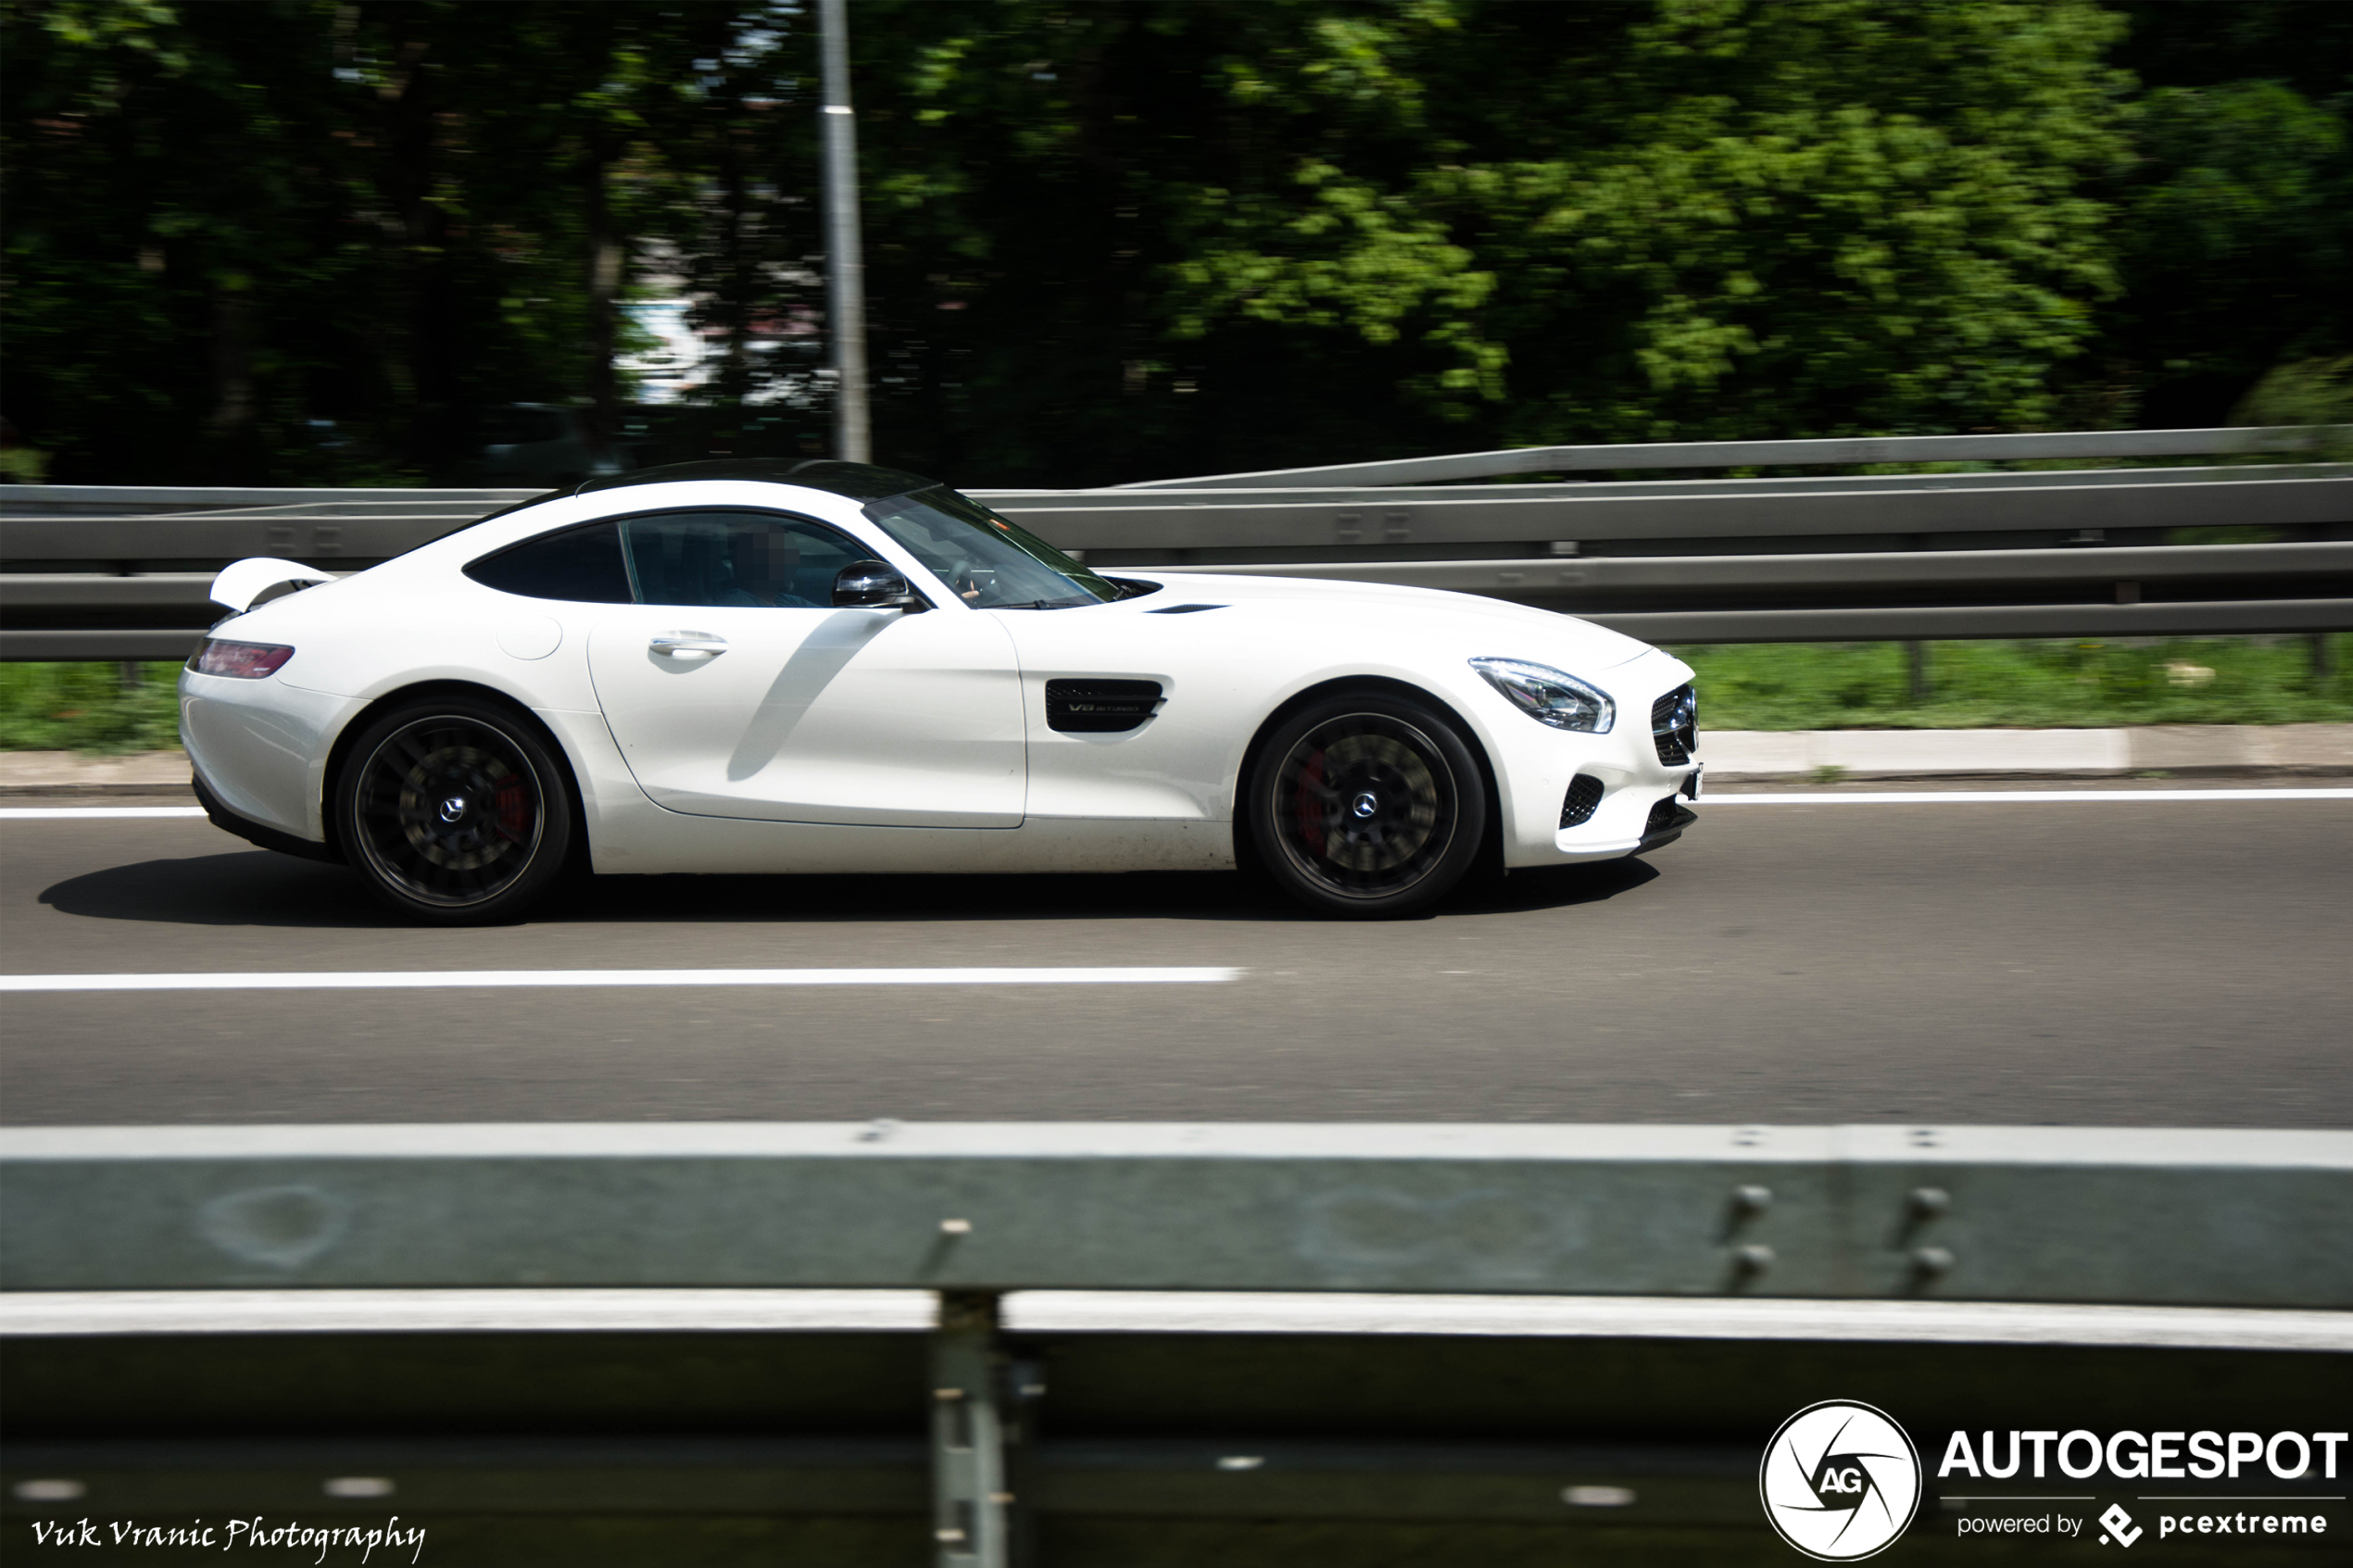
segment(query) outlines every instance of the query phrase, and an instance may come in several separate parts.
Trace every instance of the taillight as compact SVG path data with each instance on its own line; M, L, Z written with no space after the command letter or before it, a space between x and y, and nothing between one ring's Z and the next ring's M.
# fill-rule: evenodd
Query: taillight
M296 650L292 646L209 639L202 643L189 662L188 668L197 673L245 679L258 679L271 675L286 663Z

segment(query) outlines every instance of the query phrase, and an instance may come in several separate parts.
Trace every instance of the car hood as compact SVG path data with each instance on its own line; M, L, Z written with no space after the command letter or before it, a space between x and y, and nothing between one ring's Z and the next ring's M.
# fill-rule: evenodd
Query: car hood
M1146 610L1175 603L1249 604L1261 608L1293 604L1304 613L1354 619L1353 612L1391 630L1401 614L1455 621L1466 633L1479 630L1540 636L1548 656L1571 659L1586 670L1605 670L1628 663L1652 651L1651 645L1573 616L1466 593L1387 584L1293 577L1184 572L1164 574L1146 569L1110 569L1111 575L1164 583L1163 591L1138 607ZM1495 651L1507 654L1515 650L1500 646Z

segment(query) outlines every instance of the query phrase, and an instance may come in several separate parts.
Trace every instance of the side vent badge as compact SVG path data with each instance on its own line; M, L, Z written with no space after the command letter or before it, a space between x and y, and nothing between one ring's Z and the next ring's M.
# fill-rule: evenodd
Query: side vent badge
M1062 733L1115 733L1137 730L1153 716L1164 700L1159 682L1126 679L1053 679L1046 683L1046 704L1049 727Z

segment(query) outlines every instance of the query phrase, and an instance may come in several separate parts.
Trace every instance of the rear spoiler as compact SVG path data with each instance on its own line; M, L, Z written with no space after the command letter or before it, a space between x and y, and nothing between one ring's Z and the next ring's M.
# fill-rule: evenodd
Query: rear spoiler
M234 562L217 575L209 591L209 598L234 613L245 611L264 592L291 582L305 587L335 581L333 574L291 561L270 558L254 558Z

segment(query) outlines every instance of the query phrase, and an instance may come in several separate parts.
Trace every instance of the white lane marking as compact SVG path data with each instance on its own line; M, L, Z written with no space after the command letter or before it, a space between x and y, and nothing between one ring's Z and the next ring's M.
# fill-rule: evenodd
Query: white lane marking
M2353 1314L2318 1311L1942 1302L1201 1292L1023 1290L1004 1298L1008 1326L1026 1332L1174 1332L1705 1338L2159 1346L2342 1351L2353 1348ZM918 1333L935 1326L937 1297L925 1289L542 1288L47 1292L0 1294L0 1336L53 1336L484 1330L848 1330Z
M1287 1333L1838 1340L2220 1347L2341 1350L2353 1348L2353 1314L2323 1311L2018 1304L2010 1303L1742 1298L1416 1296L1334 1293L1136 1292L1040 1289L1011 1292L1003 1300L1004 1326L1019 1333Z
M977 968L744 969L216 972L0 975L0 992L112 992L190 990L428 989L455 988L1024 985L1215 984L1239 980L1243 970L1220 967Z
M0 1336L52 1336L421 1331L494 1331L739 1330L923 1332L937 1326L937 1295L922 1289L607 1288L557 1288L14 1292L0 1295Z
M1881 1123L1824 1125L1413 1123L911 1122L879 1119L858 1122L594 1122L368 1123L212 1123L73 1126L0 1125L0 1161L416 1159L545 1160L811 1158L1108 1158L1441 1160L1699 1160L1781 1167L1825 1165L1865 1169L1985 1163L2078 1169L2217 1168L2318 1173L2335 1182L2353 1171L2353 1131Z
M201 807L78 807L74 808L0 808L0 820L69 820L204 818L206 814Z
M2159 802L2265 800L2353 800L2353 788L2250 788L2245 789L2091 790L2017 790L1818 793L1708 793L1699 803L1703 808L1725 804L1946 804L2078 802Z

